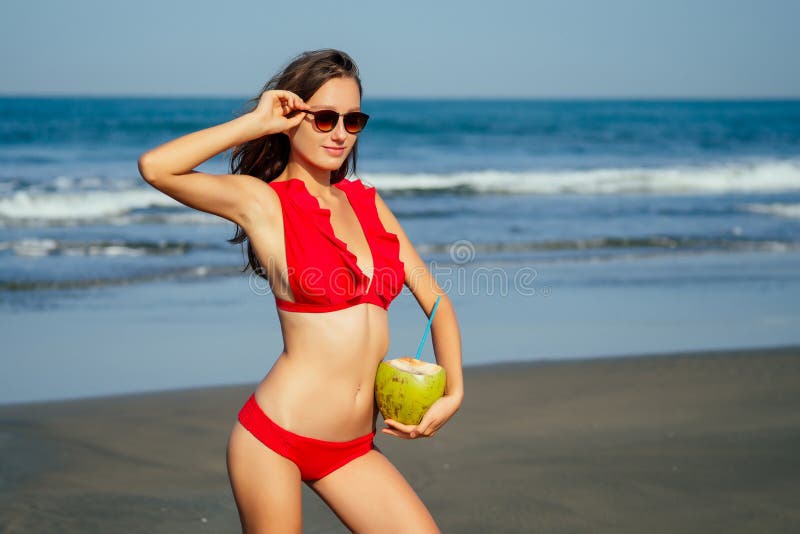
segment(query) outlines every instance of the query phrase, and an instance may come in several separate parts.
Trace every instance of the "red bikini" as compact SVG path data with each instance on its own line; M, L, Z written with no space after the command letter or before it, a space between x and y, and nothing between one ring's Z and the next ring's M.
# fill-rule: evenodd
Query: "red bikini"
M298 178L269 183L281 199L284 228L284 236L290 286L294 302L275 297L277 308L289 311L312 312L325 312L338 310L364 303L371 303L386 309L403 288L404 278L404 264L399 258L399 242L396 234L386 231L377 214L374 186L368 188L359 180L352 181L344 179L332 185L344 192L365 234L372 256L374 267L373 277L367 277L357 265L357 258L348 248L347 244L335 236L330 220L330 210L319 206L319 202L307 190L304 182Z
M352 181L344 179L332 185L343 191L357 217L370 249L374 266L372 277L367 277L357 265L357 259L344 242L335 236L330 220L330 210L322 208L300 179L268 182L279 196L283 213L284 237L290 287L294 302L275 297L277 308L288 311L312 313L336 311L361 304L373 304L388 310L390 304L404 287L404 264L399 257L399 241L396 234L387 231L379 219L376 206L375 188L366 186L359 180ZM252 394L238 414L239 422L266 446L292 461L299 467L302 481L318 480L374 448L375 431L346 442L326 441L296 434L277 425L260 407Z
M349 441L341 442L326 441L304 436L288 431L271 420L255 401L255 394L251 395L238 414L238 419L245 428L266 446L295 463L300 470L301 480L306 481L320 479L353 460L367 453L374 447L373 440L376 432L374 431Z

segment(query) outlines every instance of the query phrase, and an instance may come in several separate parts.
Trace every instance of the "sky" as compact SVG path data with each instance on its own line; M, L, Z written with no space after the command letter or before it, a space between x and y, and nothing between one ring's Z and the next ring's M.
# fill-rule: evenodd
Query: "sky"
M301 51L328 47L344 50L359 63L365 97L606 98L765 98L800 97L800 66L797 25L800 16L800 0L690 0L416 1L388 2L379 0L330 2L170 0L1 0L0 15L0 95L254 96L274 73Z

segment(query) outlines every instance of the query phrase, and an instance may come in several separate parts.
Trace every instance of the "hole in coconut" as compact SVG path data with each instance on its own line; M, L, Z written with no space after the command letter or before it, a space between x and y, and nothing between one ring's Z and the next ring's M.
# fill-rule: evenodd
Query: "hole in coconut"
M433 375L440 371L440 366L427 362L422 361L407 357L404 357L388 361L387 363L396 369L418 375Z

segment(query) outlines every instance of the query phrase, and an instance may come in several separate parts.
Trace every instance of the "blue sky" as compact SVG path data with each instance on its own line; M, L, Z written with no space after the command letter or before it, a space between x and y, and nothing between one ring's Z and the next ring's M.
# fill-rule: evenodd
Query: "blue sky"
M800 16L800 2L791 0L627 0L495 1L368 1L316 2L223 1L5 0L0 5L0 94L133 95L203 95L250 96L257 93L265 81L292 57L303 50L327 47L341 48L353 56L361 68L366 97L761 97L800 97L800 58L796 26Z

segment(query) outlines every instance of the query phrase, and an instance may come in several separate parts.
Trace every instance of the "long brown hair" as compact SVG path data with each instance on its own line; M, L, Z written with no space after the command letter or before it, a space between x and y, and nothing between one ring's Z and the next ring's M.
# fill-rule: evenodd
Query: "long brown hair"
M263 93L269 90L285 90L293 92L306 102L327 81L334 78L353 78L357 83L360 96L362 92L362 87L356 62L347 54L334 48L302 52L293 59L267 82L258 95L247 101L244 108L243 114L249 113L256 108ZM277 133L248 141L232 148L231 161L231 174L247 174L269 182L281 174L288 163L290 152L289 138L283 133ZM243 266L242 273L249 267L262 278L267 278L245 231L237 223L235 236L227 241L233 244L247 242L247 250L248 262ZM356 172L358 140L339 169L331 172L330 179L331 183L336 183L345 178L348 174Z

